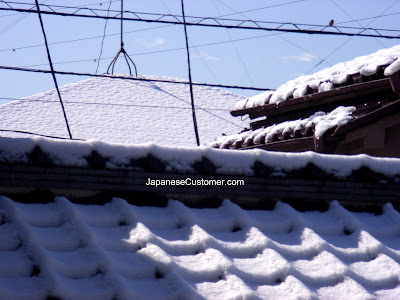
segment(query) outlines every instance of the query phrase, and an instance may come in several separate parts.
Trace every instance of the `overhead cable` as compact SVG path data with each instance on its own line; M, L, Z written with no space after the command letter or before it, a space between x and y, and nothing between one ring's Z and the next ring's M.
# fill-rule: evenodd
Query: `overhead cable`
M170 83L179 84L184 84L188 85L190 83L187 81L165 80L161 79L151 79L138 77L126 76L115 76L107 74L80 73L76 72L54 71L55 74L66 75L80 76L91 77L98 77L114 79L127 80L139 81L158 82ZM200 86L204 86L224 88L239 89L248 90L269 91L273 91L276 89L243 86L229 85L214 84L206 83L200 83L192 82L193 85ZM36 69L16 67L6 66L1 66L0 64L0 69L20 71L38 73L44 73L48 74L52 72L51 70Z
M372 37L392 39L400 39L400 30L394 29L362 28L358 27L332 26L309 24L305 24L286 22L275 22L235 19L204 17L186 16L186 26L198 26L220 28L240 29L270 31L298 33L326 35L349 36ZM79 8L66 6L52 5L44 5L48 10L41 10L43 14L80 17L135 21L154 23L174 24L183 25L182 16L178 15L147 13L128 11L124 11L129 17L120 18L120 11L110 11L110 16L106 16L107 10L88 8ZM36 13L38 11L28 6L31 4L25 3L0 0L0 10L14 11ZM53 10L60 7L70 9L71 12L66 13Z
M188 38L186 25L185 14L184 6L184 2L185 1L181 0L181 6L183 18L184 31L185 37L186 46L187 58L188 71L189 83L191 102L192 112L192 116L195 134L195 135L197 146L200 146L200 142L197 123L195 111L194 97L193 92L193 85L192 81L191 72L190 55Z
M175 109L180 109L184 110L191 109L190 107L176 106L154 105L126 103L116 103L114 102L110 103L86 101L85 102L72 100L66 100L64 97L64 102L67 104L91 105L109 106L130 107L152 108ZM42 99L26 98L19 99L21 98L4 97L0 97L0 100L18 101L29 102L53 103L59 103L55 100ZM202 110L219 111L223 111L228 112L231 110L229 109L216 108L202 107L197 106L195 107Z
M68 138L56 136L46 135L32 132L26 131L17 130L7 129L0 129L0 132L6 132L21 133L23 134L34 135L49 138L57 139L70 140L75 140L84 141L84 139Z
M99 67L102 54L103 50L104 40L105 40L106 32L107 27L108 19L106 19L103 32L103 35L100 48L100 52L99 56L97 60L97 65L95 74L96 73L97 75ZM108 15L112 2L112 0L110 0L109 2L108 11Z
M52 75L57 92L60 102L62 108L63 114L68 132L70 139L72 139L72 136L65 110L62 100L61 93L60 93L52 62L49 48L48 46L47 39L44 27L43 21L41 16L40 7L38 1L39 0L35 0L36 8L37 6L38 15L42 31L43 34L46 47L47 54Z

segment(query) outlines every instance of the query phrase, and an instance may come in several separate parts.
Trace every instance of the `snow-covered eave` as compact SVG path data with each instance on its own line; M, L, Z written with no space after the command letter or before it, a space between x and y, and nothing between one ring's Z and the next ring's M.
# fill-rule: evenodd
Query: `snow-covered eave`
M370 101L367 106L363 105L357 107L339 107L327 114L322 112L318 112L308 118L285 122L262 128L246 131L239 134L222 137L218 140L210 144L211 147L226 149L260 149L278 151L302 151L313 150L320 153L332 153L333 150L348 133L367 126L373 126L374 122L392 116L400 111L400 100L398 96L396 101L391 101L387 100L381 101Z
M274 92L266 92L255 96L245 100L239 101L236 105L234 111L240 111L246 109L265 105L266 104L276 104L303 97L309 94L329 91L341 86L350 85L357 83L386 78L400 71L400 62L398 58L400 55L400 45L387 49L383 49L373 54L357 58L351 61L341 63L318 72L312 75L303 75L282 85Z
M276 117L290 113L293 119L304 117L310 114L310 111L323 108L324 106L337 105L337 106L341 105L345 102L351 100L354 102L355 98L360 97L359 98L359 102L363 102L366 95L372 95L386 92L387 93L393 92L393 83L395 79L384 78L382 79L345 86L339 87L329 91L319 93L311 94L288 101L281 102L277 104L267 104L260 106L231 111L231 116L238 116L249 115L250 119L258 118L264 116L268 116L268 123L274 123ZM362 93L363 98L358 96Z

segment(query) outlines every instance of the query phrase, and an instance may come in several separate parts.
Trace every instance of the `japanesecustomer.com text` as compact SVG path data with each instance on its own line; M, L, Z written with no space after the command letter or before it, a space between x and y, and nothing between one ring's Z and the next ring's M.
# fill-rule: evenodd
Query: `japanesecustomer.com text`
M241 179L202 179L204 178L198 179L193 179L189 177L185 179L156 179L148 178L146 185L149 186L153 186L157 187L162 186L245 186L245 180Z

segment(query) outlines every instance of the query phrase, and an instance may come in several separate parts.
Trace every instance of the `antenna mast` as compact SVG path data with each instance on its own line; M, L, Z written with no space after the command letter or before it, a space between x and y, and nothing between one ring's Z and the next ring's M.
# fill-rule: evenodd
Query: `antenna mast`
M120 45L120 49L110 64L107 69L107 74L109 74L110 67L111 69L111 74L115 73L114 72L115 63L121 54L122 53L128 66L130 75L132 75L131 66L130 67L130 62L132 63L135 69L135 75L137 78L137 69L135 64L128 54L124 48L123 35L123 0L121 0L121 23L120 27L121 27L120 39L121 43Z

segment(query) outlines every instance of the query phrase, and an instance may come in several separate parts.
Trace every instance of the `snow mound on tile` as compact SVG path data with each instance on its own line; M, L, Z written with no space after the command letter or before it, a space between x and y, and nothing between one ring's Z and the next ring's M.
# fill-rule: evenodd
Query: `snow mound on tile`
M83 205L71 203L67 198L58 197L48 204L22 204L0 196L0 213L2 217L0 225L0 293L2 300L44 299L49 298L72 299L258 299L373 299L377 298L396 299L400 291L400 245L398 241L400 216L391 204L385 204L382 215L350 212L334 201L326 212L311 211L299 212L287 204L278 202L273 211L245 210L226 199L219 208L191 208L171 199L166 207L135 206L118 197L103 205ZM10 244L12 237L16 242Z
M251 131L247 131L239 134L235 134L218 138L217 140L209 144L210 147L223 149L228 148L234 143L238 141L244 142L251 137L255 144L260 144L261 139L265 140L265 144L271 142L274 135L287 132L292 132L303 129L311 128L315 128L314 136L318 139L328 130L337 126L342 126L353 120L351 113L355 110L355 106L347 107L340 106L329 113L317 112L308 118L291 121L288 121Z

